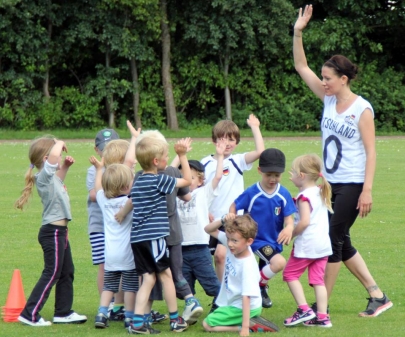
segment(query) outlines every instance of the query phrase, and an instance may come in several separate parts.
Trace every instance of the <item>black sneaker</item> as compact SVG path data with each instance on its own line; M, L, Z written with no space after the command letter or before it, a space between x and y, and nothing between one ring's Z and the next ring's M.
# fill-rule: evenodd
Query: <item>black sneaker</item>
M315 301L313 304L312 302L311 309L314 311L315 315L318 311L317 308L317 304ZM327 307L327 314L329 314L329 304Z
M379 315L393 306L393 304L388 298L385 294L384 294L383 298L379 299L380 298L368 298L368 304L366 310L360 313L359 314L360 317L375 317Z
M110 311L109 316L109 320L112 321L124 321L125 317L125 311L124 306L121 306L119 310L115 312L112 310Z
M181 316L178 316L177 320L174 320L170 322L170 330L174 332L181 332L187 329L188 327L188 325Z
M159 334L160 332L161 331L152 328L149 324L147 325L143 325L139 328L135 328L132 323L130 325L128 328L128 333L131 334Z
M159 311L157 311L151 310L151 322L149 323L157 324L155 323L159 323L169 318L170 317L166 314L160 314Z
M268 287L269 286L264 286L266 287L260 287L261 291L262 301L262 307L264 308L268 308L272 307L272 302L268 295L267 291Z
M208 305L212 307L211 308L208 314L209 314L215 311L218 307L218 304L217 306L215 302L217 298L218 297L214 297L211 304Z
M108 317L102 313L98 313L96 317L95 318L95 328L107 328L109 326L108 323Z

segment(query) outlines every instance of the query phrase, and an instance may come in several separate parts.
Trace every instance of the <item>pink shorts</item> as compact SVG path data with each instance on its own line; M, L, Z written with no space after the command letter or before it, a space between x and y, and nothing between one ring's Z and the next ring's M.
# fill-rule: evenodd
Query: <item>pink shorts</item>
M290 282L298 280L307 268L308 270L308 278L310 286L317 285L324 285L324 280L325 270L328 258L327 256L322 258L313 259L307 258L300 258L294 257L294 248L291 252L290 257L283 272L283 280L286 282Z

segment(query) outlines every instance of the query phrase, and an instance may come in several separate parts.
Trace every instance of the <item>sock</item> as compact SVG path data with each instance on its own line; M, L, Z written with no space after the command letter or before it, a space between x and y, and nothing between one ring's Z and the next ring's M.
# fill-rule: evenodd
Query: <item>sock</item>
M317 317L319 320L323 320L327 318L328 318L328 317L327 313L319 313L318 311L317 316Z
M98 312L104 314L106 316L108 316L108 306L100 306L98 310Z
M119 311L123 306L124 308L124 304L119 303L115 304L117 303L114 303L113 312L115 313Z
M149 313L145 314L144 315L144 322L146 322L151 323L152 321L152 315L150 311Z
M309 310L310 309L307 303L305 304L297 306L304 311L304 312Z
M275 273L271 270L270 265L266 265L265 268L264 266L260 272L261 280L260 278L259 285L262 287L266 286L270 278L271 278L277 274Z
M170 322L175 321L179 320L178 319L178 311L173 312L169 313Z
M125 318L131 318L132 319L134 315L134 312L128 311L125 310Z
M133 326L136 328L141 328L143 326L144 322L144 316L142 315L134 314L133 319Z
M191 304L192 302L196 301L195 297L193 296L188 298L185 300L185 302L186 306Z

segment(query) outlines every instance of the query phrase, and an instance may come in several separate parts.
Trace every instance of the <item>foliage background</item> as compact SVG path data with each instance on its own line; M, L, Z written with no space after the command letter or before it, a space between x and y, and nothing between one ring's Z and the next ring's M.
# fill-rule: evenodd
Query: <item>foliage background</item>
M0 129L26 130L98 128L105 125L124 127L126 119L135 120L138 127L164 129L168 124L169 114L164 107L167 102L162 82L162 22L167 23L170 31L170 67L173 103L176 109L174 113L179 125L171 124L171 128L200 128L214 123L225 116L226 91L232 104L232 118L240 126L244 126L244 121L250 110L258 115L264 129L275 131L317 131L323 105L307 89L294 70L292 58L292 28L299 8L305 5L305 1L289 0L85 0L0 0ZM314 16L304 33L304 44L310 66L319 74L322 63L334 54L344 54L361 67L361 76L353 84L353 90L371 102L375 110L377 131L405 131L405 70L404 66L405 52L403 41L405 5L403 0L372 0L366 1L346 0L312 1L314 8Z

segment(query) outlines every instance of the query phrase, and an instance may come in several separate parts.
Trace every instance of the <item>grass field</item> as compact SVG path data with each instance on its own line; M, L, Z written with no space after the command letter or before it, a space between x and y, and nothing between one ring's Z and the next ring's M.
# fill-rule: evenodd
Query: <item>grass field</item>
M358 219L352 231L352 241L362 254L378 284L394 303L394 307L377 318L358 318L357 313L365 309L367 293L353 276L343 267L330 302L331 317L333 325L331 329L311 329L301 326L294 328L283 328L283 320L294 312L295 304L287 286L279 274L270 284L270 296L274 303L273 308L263 310L263 316L280 326L279 336L405 336L405 328L402 323L405 319L403 280L405 267L403 249L403 214L402 197L404 188L405 138L377 138L377 170L373 191L374 204L372 213L365 219ZM26 212L15 211L13 204L23 187L25 171L28 167L28 142L2 142L0 146L1 163L0 168L0 234L0 306L5 304L14 268L21 271L25 293L28 297L41 272L43 265L42 251L37 241L42 209L39 198L36 191ZM90 247L87 232L86 190L85 181L89 156L94 154L93 143L89 141L67 142L69 153L77 160L68 173L66 181L71 201L73 220L69 226L69 235L76 269L74 310L89 316L88 322L82 325L58 326L35 328L24 326L19 323L6 323L0 320L0 336L121 336L127 333L120 323L111 323L110 328L103 330L96 330L93 325L99 302L96 284L97 267L92 266ZM321 153L320 139L266 139L266 147L277 147L287 155L287 169L295 157L305 153ZM195 142L189 159L200 159L214 150L209 140ZM52 319L54 302L52 293L41 314L48 320ZM259 177L256 167L245 174L245 187L253 184ZM207 335L198 323L183 334L199 337ZM209 310L208 304L212 301L199 289L197 295L205 308L204 317ZM236 152L243 152L253 148L253 142L243 139ZM294 196L297 191L288 178L288 174L284 174L282 182ZM313 291L307 285L303 277L308 303L314 302ZM168 324L162 323L156 326L165 335L170 334ZM153 308L166 313L164 302L156 302ZM287 246L283 254L287 257L291 248ZM183 309L184 303L179 300L179 311Z

